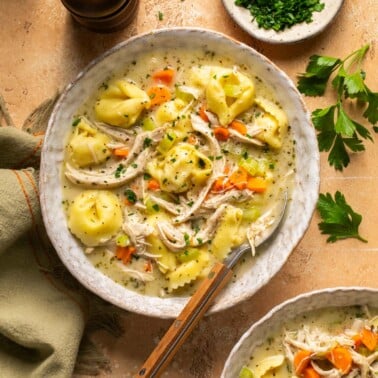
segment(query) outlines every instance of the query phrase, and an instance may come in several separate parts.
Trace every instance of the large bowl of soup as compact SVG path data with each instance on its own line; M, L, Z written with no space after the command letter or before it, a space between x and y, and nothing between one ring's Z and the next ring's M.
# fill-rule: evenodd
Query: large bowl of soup
M378 373L378 289L358 287L339 287L306 293L284 302L273 309L264 317L250 328L241 338L231 352L225 364L221 377L228 378L296 377L300 378L349 377L376 377Z
M290 79L270 61L250 47L216 32L200 29L177 28L157 31L132 38L116 46L92 62L63 92L51 116L42 153L40 189L42 211L48 234L64 264L83 285L108 301L130 311L164 318L175 317L215 262L224 259L234 247L247 242L252 250L236 269L235 278L219 297L211 312L222 310L250 297L279 270L308 227L317 200L319 181L319 155L314 130L301 97ZM274 237L255 249L256 242L279 216L284 198L288 198L284 219Z

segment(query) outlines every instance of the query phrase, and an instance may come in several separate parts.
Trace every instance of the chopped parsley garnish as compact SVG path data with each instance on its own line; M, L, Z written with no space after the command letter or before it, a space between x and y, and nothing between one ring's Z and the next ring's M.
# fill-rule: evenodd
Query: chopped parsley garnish
M186 233L185 232L184 237L185 245L188 246L190 241L190 238L188 234Z
M293 26L293 25L305 22L310 24L312 21L312 16L313 12L321 12L324 8L325 4L320 2L320 0L283 0L235 0L235 4L243 7L249 10L253 18L252 20L257 22L259 28L268 29L272 29L276 31L280 31Z
M359 235L358 229L363 217L354 211L347 203L343 194L337 191L333 199L330 193L324 194L320 193L317 208L322 220L318 225L319 228L322 234L330 235L327 240L327 242L334 242L338 240L349 238L355 238L366 243L367 241Z
M72 122L72 126L75 127L80 123L81 119L79 116L78 118L77 118Z
M127 201L131 203L131 204L135 204L137 200L137 198L136 194L133 190L129 189L126 189L124 193L124 194L126 197Z
M159 21L162 21L164 17L164 15L160 10L158 13L158 17Z
M148 173L144 173L143 176L144 180L150 180L152 176Z
M160 208L158 204L155 204L151 207L157 212L159 212Z
M146 137L148 138L145 138L143 143L143 147L146 148L150 146L151 146L152 140L153 139Z
M116 178L120 178L122 171L123 173L124 168L123 164L119 164L115 172L115 176Z
M310 96L318 96L324 94L328 80L333 72L338 70L332 81L332 85L337 94L337 100L335 104L323 109L317 109L312 112L312 121L318 133L319 150L329 152L328 161L336 170L343 170L350 162L349 151L356 152L365 150L363 139L373 140L371 134L366 127L352 119L347 113L344 103L356 99L361 106L365 106L365 110L362 116L370 122L374 131L378 132L376 124L378 120L378 93L370 90L365 83L366 74L361 67L362 62L370 46L366 45L353 52L343 60L331 57L315 55L311 56L305 73L299 75L298 88L304 94Z
M135 169L139 166L135 163L132 163L131 166L131 167Z
M194 203L194 201L191 201L187 203L187 206L192 207Z

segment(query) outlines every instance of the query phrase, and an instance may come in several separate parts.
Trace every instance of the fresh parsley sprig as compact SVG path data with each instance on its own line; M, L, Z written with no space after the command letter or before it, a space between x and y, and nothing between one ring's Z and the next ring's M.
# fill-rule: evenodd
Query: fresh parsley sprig
M327 242L335 242L338 240L349 238L355 238L363 242L367 242L367 240L361 237L358 230L362 219L362 216L354 211L347 203L343 194L337 191L333 199L331 193L320 194L318 199L317 208L322 219L318 226L322 234L330 235L327 240Z
M331 75L336 72L331 84L337 93L337 103L324 109L316 109L312 114L312 120L318 132L319 150L329 152L328 161L336 170L343 170L350 162L349 151L356 152L365 150L363 139L373 140L370 131L364 126L352 119L347 113L344 107L344 102L349 99L355 99L366 108L362 115L372 124L374 132L378 132L376 124L378 120L378 93L369 89L365 82L366 75L361 66L370 45L366 45L352 53L343 60L332 57L315 55L311 56L305 73L300 74L297 86L300 92L308 96L319 96L324 94Z

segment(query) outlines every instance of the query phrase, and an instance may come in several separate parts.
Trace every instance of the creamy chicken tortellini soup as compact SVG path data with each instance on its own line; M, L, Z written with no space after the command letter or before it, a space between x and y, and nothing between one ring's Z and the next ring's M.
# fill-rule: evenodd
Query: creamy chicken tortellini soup
M376 378L378 374L378 309L372 309L357 306L355 307L333 308L318 310L313 312L300 315L290 321L282 328L271 334L266 341L255 349L248 365L244 366L240 372L239 378L266 378L270 377L283 378Z
M143 54L101 83L97 92L80 107L72 120L72 127L67 139L63 175L64 204L69 229L83 246L83 251L97 268L120 284L148 295L161 296L188 295L216 261L224 259L233 247L249 241L253 248L257 236L271 224L277 213L282 196L290 185L294 168L294 148L287 117L272 91L253 72L253 67L247 67L207 51L186 51L178 49Z

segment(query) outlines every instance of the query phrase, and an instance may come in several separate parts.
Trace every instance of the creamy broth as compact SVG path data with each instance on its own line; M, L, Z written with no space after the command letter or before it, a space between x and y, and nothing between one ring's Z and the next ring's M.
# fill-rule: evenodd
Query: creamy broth
M177 49L141 54L123 70L105 78L98 91L80 107L72 121L72 129L67 137L66 155L62 175L65 208L70 230L83 244L83 249L94 266L123 286L151 296L177 296L190 294L215 261L223 259L233 247L247 241L247 236L255 236L250 226L267 215L270 220L277 216L283 192L292 186L295 155L293 142L285 114L275 99L274 93L250 69L231 60L205 51L187 51ZM91 207L96 207L100 203L109 210L102 215L115 221L101 221L106 226L95 235L86 231L84 206ZM151 92L151 87L162 87L169 92L170 99L153 106L154 101L161 101L166 93ZM143 147L132 156L127 155L137 143L138 134L144 136ZM140 169L143 164L143 169L131 179L120 185L112 183ZM173 79L168 83L164 73L156 80L156 72L173 71ZM218 88L227 92L225 104L219 105ZM110 170L112 178L101 181L93 175L102 171L105 177ZM96 139L88 152L88 142L81 142L92 133ZM131 108L125 104L135 93L137 101ZM129 252L133 248L130 259L122 257L120 250ZM118 100L122 91L129 93L124 100ZM192 211L202 194L202 204ZM99 198L98 191L110 193ZM248 92L252 87L254 93L248 98ZM213 215L215 226L208 220ZM123 111L125 120L119 115Z
M255 348L249 362L240 373L240 377L245 378L252 377L256 378L265 377L287 378L292 377L326 377L327 373L321 374L319 369L316 373L306 373L306 368L312 369L311 360L329 374L330 370L334 369L332 377L362 377L358 364L352 361L350 365L346 367L343 374L341 366L335 367L330 361L330 355L335 348L341 348L340 350L348 356L354 354L354 359L361 359L357 355L365 357L372 356L371 366L376 361L375 369L378 373L378 310L356 306L348 307L323 309L299 315L274 330L263 343ZM361 341L361 335L364 331L377 340L370 346L370 351ZM310 352L307 357L302 360L302 365L298 362L300 357L294 357L305 350ZM370 372L366 377L375 377L374 373Z

